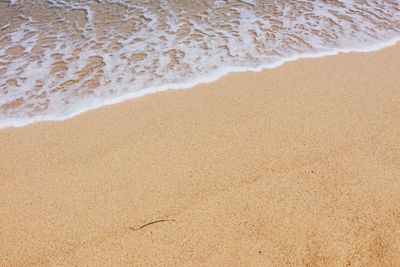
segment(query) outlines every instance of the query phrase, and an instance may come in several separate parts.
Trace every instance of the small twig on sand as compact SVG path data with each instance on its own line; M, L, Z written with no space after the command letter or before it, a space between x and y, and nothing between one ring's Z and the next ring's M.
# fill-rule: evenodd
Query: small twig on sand
M129 227L129 229L134 230L136 231L148 226L156 223L167 222L176 222L176 220L172 219L161 219L163 220L158 220L147 223L143 225L138 228Z

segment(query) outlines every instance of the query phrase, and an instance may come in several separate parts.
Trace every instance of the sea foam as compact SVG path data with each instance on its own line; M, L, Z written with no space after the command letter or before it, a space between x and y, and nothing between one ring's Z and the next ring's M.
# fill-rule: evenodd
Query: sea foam
M254 71L276 67L287 61L308 57L316 57L344 52L376 50L397 43L400 35L400 3L395 1L329 1L271 1L249 0L226 1L218 0L182 4L176 1L154 1L157 3L142 1L75 1L49 0L31 2L13 1L0 7L13 18L6 24L0 26L0 127L14 127L45 120L63 120L79 114L85 111L162 90L188 88L200 83L213 81L229 72Z

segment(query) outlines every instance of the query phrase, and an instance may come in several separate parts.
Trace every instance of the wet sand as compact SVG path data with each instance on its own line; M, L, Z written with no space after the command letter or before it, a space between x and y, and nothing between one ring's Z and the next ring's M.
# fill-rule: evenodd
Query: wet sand
M216 82L198 86L193 89L162 92L92 111L63 122L43 122L20 128L0 129L0 266L31 265L161 265L344 266L400 266L400 45L376 52L348 54L290 62L278 68L257 73L230 74Z

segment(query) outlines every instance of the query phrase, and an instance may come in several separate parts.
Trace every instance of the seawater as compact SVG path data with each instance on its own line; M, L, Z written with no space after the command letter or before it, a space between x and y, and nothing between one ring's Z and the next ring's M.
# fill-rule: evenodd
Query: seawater
M78 1L60 0L13 0L0 2L0 127L19 126L42 120L62 120L94 108L153 92L169 89L188 88L198 83L212 81L229 72L240 71L256 71L277 66L287 61L305 57L313 57L351 51L370 51L396 43L400 36L400 1L380 0L355 0L337 1L311 0L295 1L273 0L203 0L199 1L171 0L85 0Z

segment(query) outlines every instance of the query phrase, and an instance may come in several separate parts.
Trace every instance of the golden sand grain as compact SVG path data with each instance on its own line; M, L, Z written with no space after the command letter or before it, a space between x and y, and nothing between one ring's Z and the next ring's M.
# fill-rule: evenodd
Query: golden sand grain
M193 89L158 93L93 111L63 122L38 123L22 128L0 130L0 265L165 265L336 266L400 266L400 45L376 52L344 54L316 59L307 59L288 63L278 68L257 73L230 74L216 82L198 86Z

